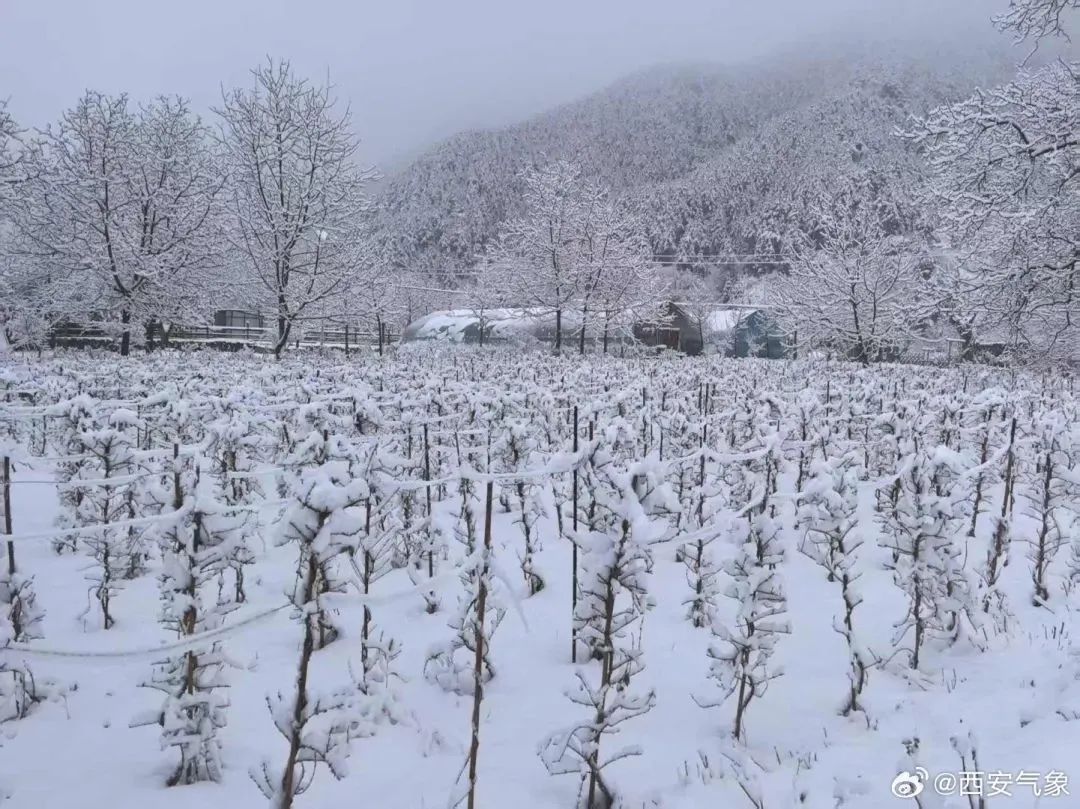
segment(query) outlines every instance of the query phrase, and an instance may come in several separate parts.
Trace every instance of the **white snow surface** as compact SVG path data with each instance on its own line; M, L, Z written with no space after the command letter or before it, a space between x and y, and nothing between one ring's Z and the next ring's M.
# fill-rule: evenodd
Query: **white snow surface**
M528 596L518 567L523 545L513 499L510 512L497 503L493 523L495 563L510 603L490 648L497 674L485 687L480 729L478 807L523 809L576 806L577 778L549 775L536 752L544 737L585 717L565 696L577 670L595 672L599 664L571 657L571 540L558 534L553 480L568 491L568 407L599 429L619 416L630 425L635 455L661 465L698 447L688 427L709 422L718 437L737 412L768 400L793 434L797 430L798 394L810 390L821 403L828 380L836 440L850 436L859 453L878 404L852 412L867 396L884 395L884 418L897 395L933 405L956 400L973 415L991 401L1076 410L1070 382L988 370L715 359L558 358L498 351L399 351L385 359L313 354L276 363L266 358L205 352L115 359L105 354L14 356L0 374L0 430L13 430L15 537L52 531L60 513L57 461L66 452L47 442L42 453L42 413L82 388L116 423L154 418L154 407L139 403L162 389L191 402L217 395L256 415L262 439L270 443L301 402L337 401L350 441L378 440L400 452L407 424L429 423L433 441L447 451L437 474L450 478L461 473L452 451L471 434L482 444L505 429L507 414L564 430L536 451L527 468L558 471L538 478L545 512L537 526L542 548L534 561L547 586ZM734 707L701 708L693 697L712 696L706 649L715 639L707 628L695 628L685 617L690 591L676 533L657 516L657 531L677 538L650 546L654 562L645 576L652 603L632 630L645 666L633 687L656 689L656 707L621 727L609 750L634 745L642 755L618 762L607 772L625 807L752 807L748 794L760 789L762 807L884 809L915 804L890 795L890 783L901 770L925 767L930 773L958 772L952 737L976 739L980 770L1062 772L1072 777L1071 797L1042 798L1015 786L1012 798L991 798L988 806L1047 809L1080 805L1080 669L1074 634L1080 593L1068 586L1069 546L1062 547L1051 566L1046 606L1033 606L1029 565L1019 540L1035 531L1024 494L1017 508L1015 546L1000 582L1009 607L1007 630L989 633L976 644L928 645L919 671L889 646L893 631L907 609L888 568L869 480L859 490L858 534L864 542L859 632L891 659L870 674L864 714L838 715L846 693L847 650L835 626L842 613L837 586L799 549L801 534L794 526L797 442L785 449L777 506L791 634L778 640L775 660L784 672L748 709L743 743L730 738ZM56 555L47 539L15 542L20 571L34 578L45 636L0 658L26 661L37 675L67 685L66 697L39 705L24 719L0 724L0 805L17 809L217 808L267 805L247 774L265 759L280 768L286 754L266 707L266 695L294 689L301 628L284 606L296 580L295 544L276 545L285 508L277 487L283 454L270 448L253 475L265 485L246 602L225 618L221 643L230 662L227 725L220 734L224 775L221 781L166 788L176 751L160 748L158 726L128 727L139 716L160 707L160 694L140 686L149 676L158 646L178 640L158 622L160 558L115 595L116 626L107 631L79 616L93 606L84 552ZM447 623L462 586L454 567L464 556L452 541L439 562L439 610L431 615L406 568L377 581L370 604L379 629L397 642L401 719L352 742L348 776L336 781L324 767L296 807L447 807L461 793L473 698L447 692L423 676L427 651L451 636ZM362 603L354 587L333 599L343 636L314 657L314 689L341 688L357 665ZM959 535L970 571L981 570L1000 503L1001 485L990 483L974 538ZM460 311L429 316L425 329L457 331L468 316ZM919 804L924 808L968 807L967 797L935 795L928 787ZM435 509L444 523L459 500L453 481ZM688 462L686 502L692 502L698 461ZM718 598L718 623L732 621L735 605ZM702 385L712 384L710 414L699 416ZM362 433L351 422L351 401L366 415ZM716 546L720 560L735 555L724 539ZM397 482L419 479L415 467L402 471ZM1006 427L995 421L994 453ZM905 753L905 740L918 739L918 753ZM965 437L960 454L969 455L975 438Z

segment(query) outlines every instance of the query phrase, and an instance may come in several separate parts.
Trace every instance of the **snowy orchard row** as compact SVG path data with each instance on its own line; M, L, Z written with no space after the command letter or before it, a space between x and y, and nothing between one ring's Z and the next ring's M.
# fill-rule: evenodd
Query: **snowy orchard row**
M10 541L0 586L0 719L11 732L3 756L29 765L1 777L15 805L60 800L56 782L30 774L45 750L93 774L113 773L100 795L112 805L164 804L195 788L209 805L251 804L260 791L275 806L328 805L360 791L377 805L678 806L882 806L900 770L1005 769L1065 769L1080 738L1079 666L1070 641L1079 570L1080 440L1071 380L993 370L688 359L556 358L512 353L420 350L352 364L317 355L274 364L248 355L162 354L139 360L63 353L4 370L0 428L12 472ZM154 752L151 731L110 729L112 722L157 728L163 752ZM89 717L115 696L101 729Z

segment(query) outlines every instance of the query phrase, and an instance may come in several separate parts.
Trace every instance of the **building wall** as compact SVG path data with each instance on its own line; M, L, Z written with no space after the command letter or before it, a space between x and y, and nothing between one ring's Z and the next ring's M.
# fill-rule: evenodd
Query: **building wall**
M774 321L763 311L755 311L745 318L735 334L734 357L759 357L771 359L782 359L788 357L788 352Z
M264 325L264 320L261 314L257 313L240 310L217 310L214 315L214 326L237 328L262 328Z

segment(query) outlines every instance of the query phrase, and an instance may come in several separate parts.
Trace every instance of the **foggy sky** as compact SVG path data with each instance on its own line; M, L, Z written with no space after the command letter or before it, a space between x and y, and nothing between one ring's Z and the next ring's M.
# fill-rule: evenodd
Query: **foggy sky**
M599 88L630 71L661 62L694 61L742 62L810 40L934 32L937 37L987 36L990 15L1007 6L1007 0L541 0L293 0L0 0L0 97L10 98L10 109L24 126L43 126L87 89L129 93L138 101L160 93L187 95L203 113L220 99L220 86L248 85L248 70L268 55L289 58L299 72L321 81L329 73L341 99L351 104L354 128L363 140L363 158L387 169L426 145L463 128L505 124Z

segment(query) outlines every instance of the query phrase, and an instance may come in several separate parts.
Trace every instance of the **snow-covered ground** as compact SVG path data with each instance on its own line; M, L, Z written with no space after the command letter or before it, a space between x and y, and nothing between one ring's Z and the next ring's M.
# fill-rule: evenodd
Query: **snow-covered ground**
M86 354L7 358L0 374L0 430L15 465L11 495L15 555L45 614L37 637L14 642L0 603L0 666L28 666L51 699L0 725L0 789L12 807L116 809L266 805L249 772L267 762L279 776L289 750L266 705L271 694L294 706L304 624L294 609L304 512L297 499L312 480L329 517L319 540L342 590L311 601L341 635L311 657L308 695L358 690L365 603L381 637L401 646L392 678L353 700L346 776L320 764L295 806L446 807L466 794L474 702L472 650L459 649L465 686L457 693L440 686L430 654L452 640L464 593L488 590L488 649L494 675L483 686L476 771L476 807L573 807L579 798L579 776L550 774L552 734L596 720L594 711L566 698L578 671L596 688L605 675L583 644L571 662L574 538L578 542L579 628L584 639L603 629L582 605L624 550L636 559L610 589L619 631L609 633L612 659L642 667L625 686L611 684L606 705L655 692L653 707L600 737L600 759L631 751L601 773L625 807L969 807L981 806L972 795L940 795L930 781L915 800L892 796L898 773L979 771L989 807L1080 806L1080 663L1073 638L1080 596L1069 579L1080 570L1080 432L1071 380L991 370L674 358L556 358L489 351L423 349L369 360L316 355L281 362L242 354L192 353L125 359ZM181 477L186 488L200 462L219 500L230 482L246 482L246 600L231 604L232 568L200 584L199 609L227 603L216 640L227 659L220 781L166 787L180 760L177 747L162 747L162 727L132 722L162 709L163 693L144 686L178 633L159 619L177 603L160 576L178 563L175 543L199 502L188 489L180 509L155 497ZM73 552L56 553L57 524L91 526L85 507L61 498L65 481L82 480L89 490L109 475L83 458L89 430L111 426L131 444L133 495L146 571L120 583L110 605L116 624L106 631L94 581L101 567L82 533ZM367 537L388 542L387 573L361 598L357 563ZM743 738L733 738L736 695L725 699L718 682L738 683L740 676L771 678L745 709ZM920 615L928 627L917 670L911 664L915 629L903 625L917 576L932 577ZM1016 497L996 578L988 569L1011 454ZM746 616L759 619L750 668L709 668L746 633ZM767 643L753 586L770 577L784 611ZM828 559L857 578L853 630L845 635L843 587L822 568ZM869 666L858 708L843 715L854 653ZM228 478L221 470L223 424L231 422L243 456ZM843 512L850 521L843 549L815 546ZM530 526L541 590L529 593L523 522ZM485 484L495 491L490 558L483 555ZM1033 570L1042 535L1046 594L1036 606ZM932 551L917 564L899 551L915 532ZM688 619L699 578L706 625ZM827 492L831 518L796 491ZM573 531L573 469L579 470L579 532ZM702 573L688 563L700 538L709 561ZM1074 780L1057 796L1054 772ZM768 546L765 561L754 563L755 542Z

